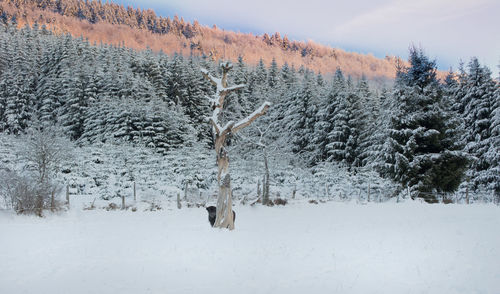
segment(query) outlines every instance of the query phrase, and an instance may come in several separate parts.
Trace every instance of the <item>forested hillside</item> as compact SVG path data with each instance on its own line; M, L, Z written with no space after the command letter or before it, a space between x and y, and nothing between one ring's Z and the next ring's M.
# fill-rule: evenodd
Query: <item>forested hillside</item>
M202 25L196 21L190 23L177 16L173 18L157 16L154 11L126 7L110 2L74 0L1 0L0 5L0 18L2 22L7 23L13 20L21 27L27 24L32 25L36 22L40 26L45 25L47 29L58 34L70 33L72 36L88 38L90 42L124 45L129 48L144 50L148 48L156 52L162 51L172 56L175 52L185 56L196 55L200 56L205 55L214 60L227 59L236 62L239 56L243 57L246 63L256 66L262 58L265 65L269 66L274 58L279 67L286 63L297 68L303 66L315 71L330 75L339 67L347 74L359 79L363 74L371 81L381 84L391 83L396 73L395 64L402 61L395 57L377 58L373 56L347 52L338 48L333 48L309 41L305 42L291 40L278 32L269 35L255 36L256 35L224 31L214 26L210 27Z
M466 189L483 193L489 200L500 199L500 90L498 82L491 77L491 71L473 59L456 75L450 74L444 84L437 81L435 63L426 57L421 49L412 48L410 52L409 67L399 67L394 88L378 91L371 89L365 79L354 79L338 69L331 79L303 67L295 68L287 64L280 66L274 61L268 68L262 61L256 66L247 65L240 57L230 74L229 84L246 84L245 88L227 97L224 116L236 119L245 117L264 101L273 103L268 114L258 119L253 126L230 140L240 147L231 151L244 156L258 158L263 146L271 159L288 169L307 167L313 174L326 164L342 170L345 175L360 175L376 171L383 177L392 180L399 189L432 202ZM35 121L43 125L60 125L68 137L83 147L104 142L146 147L168 157L181 147L196 146L208 151L212 143L209 125L205 118L210 111L206 97L214 92L210 83L204 80L199 68L204 68L215 75L219 74L218 64L207 57L157 54L150 50L138 51L121 46L102 45L96 46L81 38L54 34L43 27L17 29L15 25L0 26L0 132L16 135L25 132Z

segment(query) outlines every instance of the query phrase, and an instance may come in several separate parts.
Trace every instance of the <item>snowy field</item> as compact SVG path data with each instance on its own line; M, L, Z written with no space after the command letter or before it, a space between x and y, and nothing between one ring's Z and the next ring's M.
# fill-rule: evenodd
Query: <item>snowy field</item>
M209 226L205 208L185 208L178 210L172 206L156 212L106 211L102 209L87 211L75 208L60 215L50 215L43 219L0 212L0 293L121 293L399 293L500 293L500 207L491 205L430 205L414 202L359 205L354 203L330 202L318 205L296 202L285 207L237 206L236 230L232 231L213 229Z

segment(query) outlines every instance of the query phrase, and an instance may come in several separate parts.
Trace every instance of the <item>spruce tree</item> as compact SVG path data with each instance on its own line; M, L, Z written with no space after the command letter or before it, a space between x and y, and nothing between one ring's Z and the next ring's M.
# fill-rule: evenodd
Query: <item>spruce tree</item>
M361 154L364 161L363 165L374 169L380 172L382 172L384 165L384 146L387 136L390 120L388 119L389 107L388 103L390 102L389 98L390 94L386 88L383 88L377 96L373 97L373 101L371 104L373 108L372 114L369 117L369 123L367 127L367 131L369 135L367 139L363 145L364 149Z
M413 197L421 197L430 202L437 202L436 192L452 192L456 190L461 181L467 165L467 157L459 151L462 146L457 144L458 134L450 113L443 102L443 91L437 80L435 62L426 57L422 51L411 47L409 57L410 68L399 68L392 97L389 130L385 151L386 167L385 174L397 182L403 187L409 187Z
M273 58L269 69L268 78L268 84L270 88L274 88L278 86L279 86L279 71L277 63L275 58Z
M306 72L300 89L295 93L291 107L287 112L286 119L287 124L290 134L290 139L292 146L292 151L295 153L301 154L309 165L313 165L316 160L314 157L314 147L312 142L314 133L314 127L316 120L316 114L317 110L316 103L316 90L312 72Z
M328 116L328 121L332 122L331 130L328 133L326 137L327 138L325 147L328 161L333 162L338 162L348 167L346 160L346 144L349 137L349 132L350 130L348 125L349 115L349 107L347 98L348 94L347 84L344 76L341 70L337 68L333 82L333 89L329 99L331 101L330 110Z
M491 156L486 156L494 140L491 133L495 107L495 91L499 86L491 77L491 71L486 67L481 66L477 58L473 58L469 63L467 68L468 70L458 95L463 112L461 114L465 120L466 132L463 141L466 144L465 149L474 159L471 166L470 176L475 189L487 186L493 179L490 175L490 168L492 167Z
M500 203L500 85L497 81L496 85L496 89L493 96L490 130L490 141L489 148L486 154L487 161L489 162L490 166L486 179L489 190L493 191L495 195L496 204Z

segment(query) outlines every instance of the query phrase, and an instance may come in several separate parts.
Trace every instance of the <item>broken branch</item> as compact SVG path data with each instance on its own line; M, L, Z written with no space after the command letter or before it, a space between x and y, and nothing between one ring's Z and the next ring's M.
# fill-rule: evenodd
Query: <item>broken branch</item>
M208 70L202 68L200 70L206 79L210 81L214 86L219 86L217 85L221 83L221 79L219 79L215 77L211 74L208 71Z
M266 113L271 104L270 102L264 102L261 107L260 107L251 114L246 118L240 121L236 124L234 126L232 130L233 134L251 124L254 120L263 115Z

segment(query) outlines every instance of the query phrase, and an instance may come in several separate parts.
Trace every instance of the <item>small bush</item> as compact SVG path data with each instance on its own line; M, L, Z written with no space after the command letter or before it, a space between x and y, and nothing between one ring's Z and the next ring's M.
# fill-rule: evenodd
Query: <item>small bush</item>
M195 208L205 207L205 204L199 203L192 203L188 202L187 205L188 208L190 208L197 207Z
M162 210L162 208L159 203L158 203L153 199L149 204L151 205L143 211L157 211Z
M277 199L274 199L274 204L277 205L286 205L288 203L286 199L279 198L275 198Z
M318 201L316 200L312 199L308 201L309 203L314 204L318 204Z
M62 203L56 200L54 195L59 192L56 185L49 183L43 184L39 183L34 179L30 177L18 174L15 172L9 171L11 172L2 172L0 175L0 195L3 197L7 207L15 210L19 214L35 214L41 217L44 209L58 210L62 207Z
M120 208L119 207L116 203L110 203L105 209L108 211L112 210L116 210Z
M259 198L258 198L249 204L252 206L256 206L254 205L259 204L261 203L261 199Z

